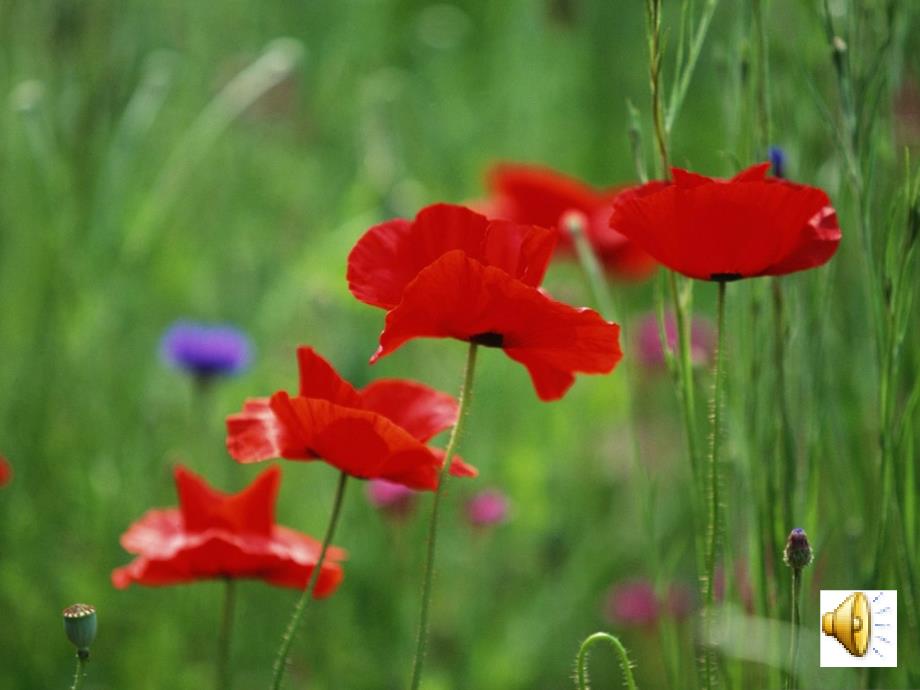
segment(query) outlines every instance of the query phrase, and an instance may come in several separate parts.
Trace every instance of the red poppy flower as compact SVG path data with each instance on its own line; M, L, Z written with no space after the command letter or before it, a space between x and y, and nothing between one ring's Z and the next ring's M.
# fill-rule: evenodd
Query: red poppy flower
M385 327L372 362L390 353L409 340L419 337L449 337L503 349L508 356L527 367L538 395L546 401L561 398L574 381L574 373L610 373L621 357L618 325L607 322L591 309L576 309L550 298L539 287L555 245L556 231L489 219L464 207L439 204L421 210L414 221L392 220L369 229L353 248L348 261L349 288L359 300L388 310Z
M244 463L280 458L295 460L322 460L353 476L364 479L385 479L419 490L435 490L444 453L425 444L437 434L455 424L458 411L457 403L452 397L415 382L402 380L379 380L358 391L340 376L329 363L310 348L301 347L297 351L300 371L300 390L296 398L281 390L268 399L249 399L241 412L227 418L227 446L232 458ZM450 471L457 476L476 476L476 470L455 456Z
M625 237L611 228L608 222L614 199L623 188L596 189L578 180L543 167L526 165L499 164L488 173L488 185L493 197L489 206L489 215L514 222L556 228L558 233L557 250L570 253L573 249L571 238L562 225L564 214L574 211L584 215L586 226L586 234L603 266L611 275L626 279L641 279L647 277L658 265L649 255Z
M260 474L245 490L236 494L225 494L210 487L204 479L182 467L174 471L180 506L176 508L150 510L121 536L121 544L128 552L139 555L131 564L113 571L111 582L120 589L135 583L151 587L222 578L245 578L260 579L274 585L305 589L319 557L321 543L311 537L275 524L275 505L281 477L280 468L273 467ZM344 577L339 562L346 556L340 548L329 547L314 592L316 598L331 595Z
M822 265L832 257L839 245L841 234L834 211L825 192L820 189L766 176L770 163L750 167L729 180L716 179L674 168L671 182L652 182L621 194L616 200L610 224L669 268L692 278L721 281L768 275L781 275Z
M7 485L12 479L12 468L4 456L0 456L0 487Z

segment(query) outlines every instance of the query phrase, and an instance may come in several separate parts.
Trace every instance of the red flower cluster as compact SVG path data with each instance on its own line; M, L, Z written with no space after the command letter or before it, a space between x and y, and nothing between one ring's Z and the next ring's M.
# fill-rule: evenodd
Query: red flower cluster
M275 585L302 589L306 587L319 557L321 544L313 538L275 524L274 509L281 477L280 468L271 468L262 473L242 492L230 495L214 490L201 477L179 466L174 472L180 508L150 510L121 537L122 547L139 556L131 563L112 572L112 581L117 588L125 588L134 583L149 586L158 586L221 578L254 578ZM339 562L346 556L340 548L329 547L313 592L316 598L331 595L344 577Z
M609 224L669 268L692 278L723 281L767 275L781 275L816 267L826 263L835 253L841 238L836 215L825 192L820 189L766 176L770 163L751 166L728 181L673 168L671 182L654 181L619 194Z
M454 425L457 415L457 403L452 397L415 382L402 380L380 380L358 391L337 373L328 362L310 348L302 347L297 352L300 374L300 392L294 397L283 391L276 392L271 398L249 399L242 412L227 417L227 446L232 458L245 463L280 458L303 461L321 459L352 476L364 479L385 479L419 490L433 490L437 487L439 471L443 463L443 452L425 445L438 433ZM476 470L455 457L450 472L459 476L475 476Z
M611 228L608 222L614 201L623 187L596 189L578 180L540 166L501 164L493 168L488 175L488 185L492 195L488 207L490 215L517 223L531 224L557 229L558 239L557 249L563 252L571 252L573 248L569 234L562 225L564 215L575 210L586 218L586 235L603 266L613 276L625 279L639 279L647 277L658 265L651 257L623 235Z
M607 322L591 309L575 309L548 296L539 288L559 234L551 229L492 220L461 206L438 204L421 210L414 221L395 219L370 228L356 244L348 259L348 283L353 295L365 303L387 309L386 324L372 362L395 351L407 341L419 337L448 337L503 349L508 356L526 366L540 399L560 399L573 383L575 373L609 373L621 358L618 325Z

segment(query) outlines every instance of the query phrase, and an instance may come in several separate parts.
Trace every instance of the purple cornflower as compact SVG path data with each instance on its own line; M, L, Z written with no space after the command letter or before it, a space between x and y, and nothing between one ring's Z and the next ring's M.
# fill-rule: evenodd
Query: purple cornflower
M368 501L375 507L386 513L396 517L402 517L408 514L414 505L416 492L403 485L382 479L374 479L366 483L366 494Z
M784 150L778 146L771 146L768 151L769 159L771 163L773 176L777 178L786 178L786 156Z
M215 326L188 321L178 321L167 330L161 341L161 352L164 359L172 365L202 379L209 379L215 376L237 374L248 366L251 356L251 346L248 338L242 331L231 326Z
M502 523L507 520L510 507L510 503L507 497L501 492L495 489L488 489L475 494L466 504L466 517L472 525L478 527L486 527Z
M653 312L641 317L637 331L637 348L640 362L648 368L661 368L665 362L657 318ZM710 320L697 316L692 322L690 335L691 343L691 360L694 365L704 365L710 362L713 356L715 343L714 330ZM677 347L677 325L675 315L668 312L665 317L665 331L669 346L674 351Z

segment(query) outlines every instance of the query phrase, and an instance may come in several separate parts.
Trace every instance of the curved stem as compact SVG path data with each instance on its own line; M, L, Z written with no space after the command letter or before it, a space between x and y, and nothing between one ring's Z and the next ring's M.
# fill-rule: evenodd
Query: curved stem
M710 411L711 425L710 453L707 469L707 525L704 627L704 669L707 690L713 688L715 681L715 665L711 648L715 566L718 554L719 526L719 499L720 479L719 475L721 424L721 402L724 344L724 319L726 283L721 281L718 286L717 346L715 356L713 392Z
M218 639L218 645L216 667L216 690L230 690L232 685L230 667L230 647L234 615L236 584L234 580L226 577L225 582L224 597Z
M802 572L800 568L792 568L792 579L791 620L792 628L791 632L790 655L790 663L789 672L787 677L786 690L795 690L797 683L797 677L799 642L800 616L800 598L802 576Z
M599 632L591 635L585 639L580 648L577 657L576 666L578 690L589 690L587 668L587 655L590 647L600 641L606 641L612 646L619 656L621 670L623 674L625 684L628 690L638 690L632 672L632 665L628 657L628 653L618 638L608 633Z
M281 642L273 669L272 690L280 690L284 675L287 669L287 661L290 650L299 625L309 602L313 591L319 578L324 561L335 532L341 510L348 475L343 471L339 478L330 519L317 562L313 569L309 582L294 608L290 621L286 629Z
M452 431L446 450L435 495L429 528L427 553L422 593L416 652L414 657L410 687L415 690L420 687L422 669L427 648L428 626L429 611L435 559L438 521L441 501L449 475L449 468L453 460L464 423L470 405L477 350L476 343L470 343L467 358L463 382L459 398L459 409L456 423Z
M81 685L83 677L85 676L85 668L88 657L85 653L78 652L76 656L76 667L73 682L70 690L78 690Z

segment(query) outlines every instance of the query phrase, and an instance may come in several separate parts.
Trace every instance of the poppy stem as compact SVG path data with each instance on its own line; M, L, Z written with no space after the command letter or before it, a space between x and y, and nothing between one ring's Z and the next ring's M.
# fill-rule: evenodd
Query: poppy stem
M799 641L800 617L800 606L802 575L802 568L792 568L792 588L791 611L791 623L792 627L791 634L789 671L786 683L786 690L795 690L797 683L797 676Z
M218 644L216 668L216 690L231 690L230 651L236 596L236 582L231 578L225 578L223 603L220 626L218 636Z
M470 343L459 401L457 420L449 439L435 494L429 529L427 553L423 583L416 652L413 663L410 690L418 690L421 680L422 669L427 648L429 610L433 578L439 510L450 468L470 405L477 350L476 343Z
M628 690L638 690L632 672L632 664L628 656L627 651L618 638L608 633L599 632L591 635L581 644L576 661L576 667L578 690L589 690L587 668L587 655L590 647L600 641L606 641L613 647L619 657L621 670L624 678L624 682Z
M613 301L596 254L585 234L585 216L580 213L569 213L564 216L564 222L565 228L572 240L580 266L587 282L596 306L604 317L610 319L615 318L616 312Z
M291 646L320 575L328 550L333 538L341 511L348 475L343 471L339 478L330 519L317 562L313 569L310 579L303 593L295 606L289 623L282 638L274 666L271 690L280 690L284 675L287 669L287 662Z
M704 618L704 670L707 690L714 687L715 662L712 650L712 621L713 615L715 566L718 559L718 544L720 535L719 522L719 501L720 479L719 473L721 429L721 401L723 370L725 301L726 283L720 280L718 284L717 329L717 345L715 355L713 390L710 408L711 431L709 460L707 470L707 525L705 603Z
M85 669L88 656L85 654L78 652L76 656L76 667L73 682L70 690L78 690L85 675Z

